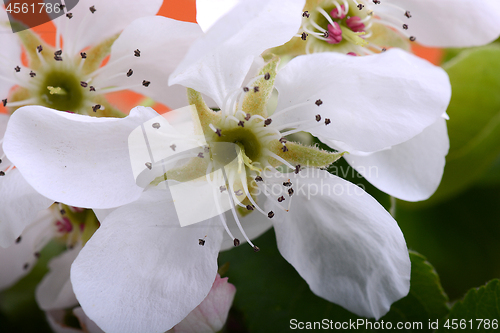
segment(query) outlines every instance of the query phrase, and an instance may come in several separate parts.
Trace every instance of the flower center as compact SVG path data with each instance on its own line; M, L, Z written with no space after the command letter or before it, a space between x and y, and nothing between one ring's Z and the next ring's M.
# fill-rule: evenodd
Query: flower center
M319 2L310 0L306 6L307 10L303 13L302 34L298 36L307 42L306 47L306 53L323 52L334 52L362 54L385 51L385 46L407 47L409 41L413 42L417 38L408 34L408 21L411 17L410 12L394 4L381 0L368 1L364 0L326 0ZM381 35L396 35L400 37L396 38L390 36L379 40L370 37ZM391 45L380 45L374 44L380 40L389 41ZM401 36L406 40L401 40Z
M344 0L342 5L335 0L327 0L317 6L310 13L304 13L303 28L307 35L302 38L312 37L308 39L308 51L311 52L311 48L322 48L326 51L331 51L342 52L351 48L352 45L363 46L369 44L364 38L371 36L371 17L370 12L359 10L356 4L353 0Z
M222 143L220 142L234 143L241 151L245 158L249 159L251 161L259 161L262 156L262 145L252 128L251 124L247 122L247 128L229 128L221 129L220 136L215 136L213 143ZM225 145L211 144L213 158L217 159L221 159L220 162L227 164L234 157L232 153L232 149Z
M86 98L86 93L74 71L63 68L59 68L51 68L45 72L41 72L37 81L36 94L38 101L39 104L55 109L63 111L70 111L82 109L84 106Z
M99 228L100 224L92 210L63 205L59 203L60 204L55 204L50 208L54 217L55 222L54 223L58 238L66 243L66 245L70 248L78 243L85 244L95 232Z

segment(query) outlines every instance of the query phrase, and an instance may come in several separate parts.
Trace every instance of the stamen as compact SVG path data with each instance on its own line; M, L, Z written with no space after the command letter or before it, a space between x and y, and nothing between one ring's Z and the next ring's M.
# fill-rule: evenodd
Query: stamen
M227 233L231 238L234 241L236 239L232 234L227 225L224 214L221 209L218 200L215 200L216 207L218 214L219 218L220 218L224 228ZM207 180L212 186L214 194L215 199L219 195L217 195L215 187L214 188L213 183L210 178L210 174L213 168L212 163L209 163L208 167L207 168L206 176Z
M317 8L316 6L316 10L324 16L331 25L336 25L333 23L335 23L327 12L322 8L318 6Z
M255 246L250 240L242 227L237 215L234 202L233 195L229 195L230 205L233 216L240 231L243 235L248 244L255 248ZM227 177L225 172L222 168L222 172L227 185L231 193L234 193L229 182L227 181Z
M349 11L349 2L347 0L343 0L343 4L345 7L345 11L344 15L347 15Z
M332 0L332 1L336 7L330 12L331 17L335 19L344 19L347 13L345 10L345 6L344 5L340 5L336 0Z
M266 214L254 200L252 196L249 191L247 182L243 173L240 173L240 180L242 184L244 192L247 198L248 198L252 205L251 207L256 209L261 213L265 215L267 215ZM259 177L261 180L262 182L262 178L259 176L257 176L256 179L257 181L257 177ZM248 210L248 205L247 208Z
M311 20L310 23L318 30L323 33L327 32L327 30L318 25L316 22Z
M328 31L328 37L326 41L331 44L337 44L341 42L342 40L343 34L344 36L343 31L340 26L337 22L333 22L333 24L329 24L327 27Z
M279 131L289 128L294 128L298 127L302 128L310 124L316 124L317 120L311 120L307 121L300 121L292 123L288 123L274 128ZM286 136L289 134L286 134L282 133L282 136Z
M9 102L8 105L9 107L13 107L22 106L30 104L36 104L37 101L36 98L29 98L31 99L21 100L23 101Z
M268 198L269 198L271 203L275 205L274 206L281 210L285 212L289 212L285 208L274 200L275 197L272 197L270 193L266 193L269 192L270 192L265 183L264 184L264 190L262 193ZM272 211L267 214L269 218L270 218L274 217L274 213Z
M109 93L121 91L126 90L130 90L134 88L138 88L142 86L142 84L137 84L128 86L124 87L113 87L99 88L95 88L101 91L103 93Z
M214 128L216 127L213 124L209 124L209 126L220 138L221 136L221 129Z
M287 112L300 107L310 105L311 102L308 101L306 102L294 105L291 106L276 112L271 116L274 118L279 115L285 114ZM269 119L271 119L270 117Z
M347 26L354 32L361 32L365 31L365 27L366 28L364 24L359 17L355 16L351 17L349 17L346 21Z

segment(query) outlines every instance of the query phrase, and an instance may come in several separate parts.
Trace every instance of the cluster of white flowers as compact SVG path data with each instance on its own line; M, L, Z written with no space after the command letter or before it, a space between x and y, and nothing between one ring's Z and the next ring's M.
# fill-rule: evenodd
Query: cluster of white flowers
M216 273L218 252L248 242L250 252L261 250L251 241L274 226L279 251L306 281L314 293L361 316L379 318L389 311L391 304L407 294L410 286L410 261L405 239L395 219L372 197L352 183L326 172L326 168L342 157L376 187L394 197L409 201L426 200L439 186L449 145L445 119L452 91L446 72L401 48L412 42L441 47L462 47L489 43L500 35L500 2L485 0L480 4L471 0L197 0L197 25L156 15L163 1L81 0L71 12L54 20L57 30L55 46L48 45L29 29L15 34L8 30L6 13L0 10L0 96L11 115L0 114L0 288L7 288L29 272L41 250L53 237L65 241L69 249L50 263L50 270L37 289L37 300L55 331L64 331L63 316L71 308L85 332L217 332L223 327L236 290ZM126 118L107 101L103 94L124 90L135 91L173 108L190 106L161 115L147 107L135 107ZM306 131L331 148L327 151L291 141L289 135ZM28 65L22 63L22 51L28 56ZM279 64L281 55L290 61Z

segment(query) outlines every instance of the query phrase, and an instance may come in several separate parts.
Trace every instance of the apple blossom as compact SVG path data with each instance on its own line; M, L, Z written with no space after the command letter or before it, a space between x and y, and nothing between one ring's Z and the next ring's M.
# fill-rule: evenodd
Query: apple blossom
M409 50L409 43L415 42L432 47L466 47L486 45L500 36L500 3L495 0L482 1L479 6L474 0L448 0L444 1L426 0L307 0L302 13L302 25L296 37L292 41L272 51L279 54L295 55L328 51L359 54L369 54L382 51L389 47L401 47ZM221 1L197 0L197 20L205 32L216 22L244 0L227 0Z
M46 196L87 206L109 207L139 196L140 200L119 208L104 218L100 227L86 245L74 263L71 278L78 300L90 318L105 330L137 330L146 327L139 319L145 312L158 319L146 325L149 331L163 331L176 324L204 298L215 278L217 254L220 248L227 248L241 242L233 235L240 234L249 241L269 228L271 220L275 226L280 250L308 282L315 293L361 315L379 317L389 309L390 304L408 292L409 261L404 239L396 223L376 201L353 185L323 171L314 177L306 178L305 183L325 183L341 193L309 197L300 188L301 167L330 165L339 155L281 140L283 136L293 131L305 129L329 139L346 141L357 147L376 149L404 139L441 116L447 102L442 93L448 89L446 75L439 69L400 51L392 50L378 57L355 58L338 54L320 54L296 58L277 73L277 60L271 61L248 85L234 89L220 106L221 112L210 111L197 91L189 91L190 100L196 107L206 141L210 145L234 136L244 149L238 167L228 170L227 189L231 189L239 170L244 171L240 189L249 202L242 205L233 204L230 214L219 222L218 217L187 227L181 228L171 196L160 187L142 192L131 187L128 194L115 189L134 177L116 174L115 169L128 170L130 156L122 137L102 139L102 134L112 132L109 121L64 113L36 106L19 108L9 126L8 152L32 184ZM423 89L415 92L414 103L406 104L406 87L400 79L390 90L403 98L399 101L384 91L396 74L411 61L421 62L407 79L409 84ZM299 186L295 194L288 189L276 197L264 188L261 199L253 198L251 191L257 186L274 186L288 181ZM32 156L44 158L44 168L32 169L15 147L26 147ZM325 242L318 245L323 249L341 247L349 251L336 259L326 255L313 245L320 232ZM275 82L281 101L273 115L267 116L266 103ZM263 167L272 168L282 164L298 170L299 174L267 175ZM91 177L88 171L89 163L95 165L110 159L118 163L116 167L103 167ZM47 122L61 129L49 138L36 127ZM194 164L179 168L178 175L190 179L198 168ZM155 126L155 118L149 118L150 128L166 129L167 136L176 134L161 124ZM324 72L326 68L343 75L345 81L336 83L334 77ZM326 210L336 210L336 223L327 222ZM310 214L314 227L303 223L302 213ZM136 292L122 294L124 290L147 290L147 298ZM63 174L66 182L53 182L54 176ZM389 59L392 66L382 71L377 70ZM131 114L152 112L146 108L137 108ZM115 143L115 148L101 148L102 142ZM329 88L339 91L338 97L325 93ZM367 82L356 80L357 73L364 73ZM372 96L360 92L369 91L380 98L368 102ZM211 163L208 158L194 157L200 163ZM160 319L160 313L167 311L173 315ZM434 78L427 84L416 84L417 80L428 80ZM348 115L354 112L361 112L355 119ZM331 279L339 274L351 278ZM142 161L145 171L150 170L146 161ZM72 130L83 126L86 130L78 132ZM229 237L223 242L223 229ZM370 267L369 275L361 267ZM373 254L365 258L360 252ZM372 88L369 82L380 82ZM24 119L33 119L31 126ZM372 288L359 287L368 283ZM165 279L159 284L158 275ZM366 127L358 120L365 119ZM233 217L236 223L227 223ZM360 248L359 237L364 239ZM220 92L208 96L215 98Z
M500 34L499 18L500 10L497 2L488 1L481 7L476 6L472 11L469 1L455 1L450 5L431 1L414 3L410 1L395 3L389 0L381 1L319 1L310 0L306 2L304 10L301 14L302 24L298 38L294 38L284 45L274 48L269 51L284 56L295 56L306 53L330 51L341 52L352 55L361 54L371 54L375 51L385 50L385 46L397 46L407 49L410 35L403 35L413 31L431 44L437 37L442 44L437 46L468 46L479 45L489 42ZM441 180L449 144L445 120L448 115L444 115L418 135L405 142L376 151L355 150L340 142L328 144L332 147L341 150L349 150L350 154L344 156L348 163L376 187L392 196L409 201L418 201L427 199L435 192ZM206 0L197 0L197 20L205 31L227 13L242 5L245 1L230 0L217 2L215 6L210 6ZM400 22L402 18L408 20L410 15L414 24L401 23L398 29L392 22ZM476 21L476 16L486 15L491 19ZM445 25L442 19L429 19L435 16L448 17ZM403 5L411 7L411 12L397 7ZM432 25L439 25L439 29L431 29ZM317 22L324 22L324 29ZM394 17L399 13L401 18ZM464 31L458 34L455 30Z
M45 105L59 110L101 116L125 116L113 108L104 98L103 94L128 89L150 96L161 102L168 101L169 105L183 105L187 98L179 92L183 87L164 89L169 74L181 59L190 43L201 34L201 30L194 24L151 16L140 20L141 17L155 14L161 5L161 0L150 1L146 4L129 1L110 0L96 4L89 0L83 0L73 9L71 18L62 16L54 20L57 30L55 48L45 43L31 29L14 34L2 25L2 39L0 77L0 93L3 99L3 104L13 111L22 105L31 104ZM33 221L38 212L48 207L53 202L39 194L27 183L3 152L3 137L0 141L0 192L7 201L0 209L0 246L6 247L12 244L26 226ZM178 39L177 47L174 51L167 45L157 45L158 40L150 36L182 30L183 34ZM28 55L29 63L27 67L21 64L21 44ZM2 115L0 127L2 136L8 121L8 116ZM151 30L146 37L140 28L146 24ZM162 57L168 51L171 61L167 63L162 62ZM7 22L6 11L1 9L0 20ZM101 63L109 54L109 61L100 68Z
M257 73L249 72L256 59L265 50L285 43L297 32L301 22L293 19L303 8L304 1L260 0L238 6L214 24L204 37L196 41L170 78L170 83L187 86L190 103L195 106L193 139L200 137L209 145L193 157L186 153L189 163L180 166L160 161L159 166L165 167L167 180L152 181L157 175L156 160L141 160L142 174L152 173L144 192L142 179L135 179L126 138L133 126L158 130L166 142L157 145L174 151L172 140L183 143L187 135L175 121L156 122L156 114L149 108L137 107L130 115L142 115L143 123L130 116L115 122L64 113L38 106L23 107L12 115L3 148L35 190L54 200L81 207L110 208L125 204L103 217L101 226L83 248L72 266L71 279L76 296L86 314L105 331L133 332L137 331L162 332L175 326L206 297L216 277L218 251L246 241L258 252L251 240L274 224L280 252L309 284L313 292L360 315L379 318L387 312L392 303L407 294L409 288L410 264L404 238L396 222L374 199L354 185L318 169L330 165L345 151L375 152L406 142L440 119L449 101L450 87L445 71L396 48L377 56L353 57L336 53L325 53L296 57L278 72L278 59L274 58ZM230 210L182 228L175 200L164 186L192 185L193 175L200 176L202 184L223 181L225 185L220 191L227 192ZM343 144L347 149L332 153L290 142L284 137L298 131L308 131L333 147ZM224 144L238 148L234 165L230 163L218 179L212 175L225 152ZM280 98L276 110L268 110L268 99L275 86ZM194 190L191 194L191 211L201 210ZM312 194L302 189L323 186L330 192ZM40 162L35 168L26 155L17 152L23 151ZM40 127L58 128L49 137ZM165 35L165 42L175 48L172 35ZM140 320L146 316L153 319L146 322ZM257 28L266 34L255 34Z
M19 106L32 104L43 105L60 110L87 114L112 115L118 114L102 95L110 92L130 89L146 95L155 95L155 89L146 89L151 83L151 88L156 84L154 75L145 68L152 65L156 59L149 54L150 50L140 50L134 40L134 32L121 31L137 18L156 14L163 1L159 0L149 1L146 5L131 1L105 1L97 4L89 0L79 1L72 11L72 17L64 15L53 20L56 26L56 38L54 47L45 42L31 30L25 30L15 34L9 33L2 34L2 43L6 49L12 49L17 51L4 51L0 80L3 104L12 111ZM28 65L24 66L21 61L20 50L20 42L24 48L29 60ZM101 69L100 64L109 54L111 60ZM0 14L5 22L6 14L3 9Z

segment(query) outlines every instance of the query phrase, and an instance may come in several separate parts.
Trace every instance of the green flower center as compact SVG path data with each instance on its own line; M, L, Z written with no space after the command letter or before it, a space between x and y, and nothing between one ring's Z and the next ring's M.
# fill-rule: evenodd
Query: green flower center
M63 111L70 111L82 109L84 106L86 98L86 93L84 89L80 84L80 81L73 71L60 68L53 68L45 73L40 73L40 79L36 95L40 104L51 108Z
M244 153L250 160L255 161L259 160L262 156L262 146L257 137L255 133L249 128L234 128L230 129L222 130L220 137L216 136L213 142L217 143L222 142L235 143L244 150ZM218 145L213 145L215 149L212 153L216 156L218 146L223 147L223 145Z

